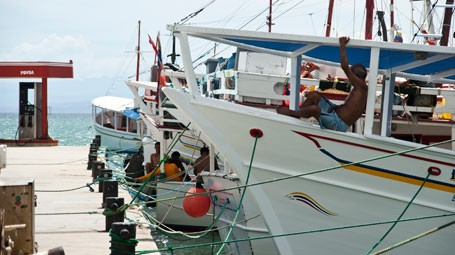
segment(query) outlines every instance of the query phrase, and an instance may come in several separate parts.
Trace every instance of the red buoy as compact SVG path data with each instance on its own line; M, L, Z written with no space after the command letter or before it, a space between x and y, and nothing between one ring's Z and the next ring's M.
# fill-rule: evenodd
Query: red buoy
M202 188L192 188L188 190L188 191L185 195L185 197L183 201L183 208L186 214L187 214L192 217L196 218L204 216L209 210L210 208L210 198L208 194L196 195L196 196L193 194L205 193L206 191Z

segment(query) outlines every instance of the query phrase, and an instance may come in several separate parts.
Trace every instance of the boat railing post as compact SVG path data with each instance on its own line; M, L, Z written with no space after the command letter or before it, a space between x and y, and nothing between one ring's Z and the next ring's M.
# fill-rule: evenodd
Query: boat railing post
M291 67L290 82L291 86L290 93L290 103L289 108L294 111L299 109L300 93L300 75L301 69L302 55L298 55L291 58Z
M364 135L370 135L373 133L374 111L376 95L377 81L378 72L379 64L379 59L380 49L376 47L372 47L370 54L370 66L368 78L368 95L366 108L365 113L365 120Z
M382 89L382 99L380 113L381 111L381 119L380 123L381 127L380 135L386 137L391 137L392 115L392 110L394 102L394 92L396 73L391 73L384 77L386 78L385 83Z

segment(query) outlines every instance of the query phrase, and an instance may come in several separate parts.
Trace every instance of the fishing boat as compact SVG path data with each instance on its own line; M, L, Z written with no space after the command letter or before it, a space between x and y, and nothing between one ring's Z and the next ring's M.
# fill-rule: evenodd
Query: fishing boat
M139 115L136 110L138 104L133 97L129 98L112 96L101 96L92 100L92 125L94 128L96 135L101 135L101 145L106 147L112 152L122 152L133 153L137 152L141 145L141 141L146 130L142 123ZM140 60L140 28L141 22L138 20L138 40L136 48L137 60L135 80L139 80Z
M142 144L144 148L144 160L149 163L150 154L155 152L154 149L155 142L160 142L160 158L169 157L172 152L177 151L181 154L181 159L187 163L184 165L191 179L195 180L192 169L189 163L199 156L199 149L204 146L203 137L199 131L187 128L189 126L189 122L185 117L163 94L159 98L157 91L160 91L160 87L165 87L167 84L158 85L158 82L136 81L130 80L125 82L133 94L138 104L138 113L146 128L145 137ZM184 209L183 202L186 193L197 186L195 181L177 181L169 180L164 178L156 180L152 177L146 185L152 186L155 191L151 200L157 199L159 201L154 204L153 213L156 217L153 224L167 232L176 230L181 231L197 231L206 229L213 224L213 215L209 212L199 217L193 217L186 213ZM183 73L165 69L162 74L170 78L169 86L183 89L182 83L184 79ZM138 91L145 90L150 91L151 96L141 96ZM145 211L150 211L148 207L144 207Z
M173 25L168 25L168 29L180 42L189 92L171 88L163 88L164 93L177 108L198 130L202 130L210 144L229 162L223 173L214 171L202 174L217 214L223 212L220 219L228 229L220 233L230 252L240 254L369 254L391 249L400 254L450 254L455 250L453 222L455 207L455 172L453 135L449 140L436 144L424 144L391 137L394 105L393 95L396 77L445 84L455 84L455 49L448 47L391 43L351 39L346 49L350 63L361 63L369 69L367 105L364 116L351 132L340 132L322 129L317 124L304 119L297 119L254 107L202 96L192 66L188 37L201 38L245 49L289 58L291 63L289 109L297 109L299 102L300 73L302 60L339 67L339 39L322 37ZM440 88L418 88L419 94L444 96L445 106L436 111L454 114L455 90ZM424 124L453 129L455 122L451 119ZM382 91L381 105L377 105L377 91ZM283 96L266 86L270 94ZM383 76L384 84L378 84L378 75ZM414 106L413 110L418 112L426 107ZM374 110L380 106L380 117ZM436 145L449 144L448 148ZM258 93L264 92L257 85Z
M101 136L101 145L107 147L109 150L119 152L136 152L141 145L142 134L144 130L141 125L137 114L134 109L134 100L131 98L125 98L110 96L104 96L92 99L92 123L96 134Z

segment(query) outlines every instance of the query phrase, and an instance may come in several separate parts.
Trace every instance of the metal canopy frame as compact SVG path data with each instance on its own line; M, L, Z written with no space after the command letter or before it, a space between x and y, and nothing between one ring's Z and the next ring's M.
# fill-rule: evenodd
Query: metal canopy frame
M300 68L302 59L326 65L339 66L339 38L321 37L290 34L273 33L227 29L210 28L179 25L168 25L167 29L179 38L182 51L183 63L186 68L187 78L193 97L199 96L194 70L187 67L192 67L192 61L188 37L200 38L233 46L253 51L272 54L289 58L291 59L291 71L290 75L291 91L290 109L297 110L299 104L298 97L300 81ZM347 54L350 63L362 64L369 69L369 90L365 118L365 135L372 134L374 114L374 108L378 74L383 74L389 77L397 76L416 80L455 84L455 48L451 47L394 43L351 39L347 47ZM383 109L383 120L391 118L389 109ZM389 98L386 102L391 102Z

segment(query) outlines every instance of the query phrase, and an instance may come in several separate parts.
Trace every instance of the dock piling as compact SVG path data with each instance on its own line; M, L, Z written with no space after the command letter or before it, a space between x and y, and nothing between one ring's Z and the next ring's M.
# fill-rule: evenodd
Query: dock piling
M104 186L104 182L108 180L103 180L103 179L112 178L113 174L112 175L112 170L106 169L101 169L98 176L100 178L98 186L99 188L98 192L103 192Z
M107 197L117 197L118 195L118 182L114 180L105 180L103 184L103 196L102 207L105 208L106 200Z
M118 222L123 222L125 214L124 211L117 211L120 207L124 205L124 198L116 197L107 197L106 200L106 204L105 208L109 210L105 215L105 230L108 231L111 229L113 223Z
M111 238L111 255L135 254L135 249L138 242L136 238L136 223L129 223L117 222L112 224L112 229L110 234Z

